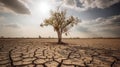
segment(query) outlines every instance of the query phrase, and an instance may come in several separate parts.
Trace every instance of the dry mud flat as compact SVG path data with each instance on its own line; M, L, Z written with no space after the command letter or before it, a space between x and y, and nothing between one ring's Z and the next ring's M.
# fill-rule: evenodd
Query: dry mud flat
M29 40L21 39L23 40L18 39L14 40L15 39L1 39L0 42L0 67L120 67L120 50L118 49L110 49L102 48L86 47L79 45L74 45L70 44L66 45L62 45L48 42L49 43L47 43L43 41L38 39L39 40Z

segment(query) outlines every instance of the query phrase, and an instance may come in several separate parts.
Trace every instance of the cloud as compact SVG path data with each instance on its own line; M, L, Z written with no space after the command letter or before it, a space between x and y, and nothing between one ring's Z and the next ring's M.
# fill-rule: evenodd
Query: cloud
M18 35L22 34L21 33L20 30L21 28L19 24L13 23L6 23L8 24L4 23L0 23L0 36L4 36L8 37L6 36L11 37Z
M19 28L21 27L17 24L7 24L3 26L6 27L15 28Z
M20 25L19 25L15 23L0 23L0 27L1 29L4 28L20 28Z
M119 29L120 31L120 15L115 15L117 16L113 16L106 18L98 18L94 20L88 21L83 21L79 26L77 29L78 31L83 33L84 32L86 34L91 35L91 33L94 38L94 36L97 37L95 36L104 37L120 37L119 33L120 35Z
M10 9L11 10L19 14L30 14L30 10L21 2L18 0L0 0L0 9L4 9L4 11L6 11Z
M64 2L65 6L66 6L79 10L86 10L92 8L98 8L102 9L107 8L115 4L120 2L120 0L61 0Z
M8 23L6 22L6 18L2 16L0 16L0 30L3 28L20 28L20 25L15 23Z
M64 0L64 1L67 5L71 5L71 6L75 5L75 0Z
M110 7L110 6L119 2L120 2L120 0L80 0L80 1L83 5L85 7L90 8L88 7L93 8L103 8L101 9L105 8Z

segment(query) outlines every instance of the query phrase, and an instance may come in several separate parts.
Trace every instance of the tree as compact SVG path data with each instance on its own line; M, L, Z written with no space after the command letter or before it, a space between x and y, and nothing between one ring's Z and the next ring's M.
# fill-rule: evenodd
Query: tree
M45 22L40 25L41 27L50 25L51 26L55 29L53 30L56 31L58 36L58 42L59 44L62 43L62 34L64 33L66 36L68 34L68 30L75 25L79 24L77 23L81 21L76 17L72 16L66 16L66 10L60 10L62 11L58 10L56 11L51 11L51 16L47 19L46 19L43 21Z
M1 36L0 38L4 38L4 36Z
M42 38L39 34L39 39L41 39Z

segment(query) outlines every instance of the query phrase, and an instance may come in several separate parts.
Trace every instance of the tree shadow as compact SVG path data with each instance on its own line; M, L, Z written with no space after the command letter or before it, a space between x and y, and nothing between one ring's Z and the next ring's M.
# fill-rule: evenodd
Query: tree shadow
M68 43L62 42L61 43L57 43L55 44L62 45L68 45Z
M63 42L60 43L56 42L55 42L41 42L47 45L65 45L63 46L68 45L70 44Z

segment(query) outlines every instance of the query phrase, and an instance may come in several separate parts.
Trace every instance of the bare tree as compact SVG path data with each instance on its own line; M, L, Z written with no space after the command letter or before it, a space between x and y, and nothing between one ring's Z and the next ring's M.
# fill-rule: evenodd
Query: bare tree
M76 17L72 16L66 16L66 10L60 10L62 11L58 10L56 11L51 11L51 16L47 19L46 19L43 21L45 22L40 25L41 27L50 25L51 26L55 29L53 30L56 31L58 36L58 42L59 44L62 43L62 34L64 33L66 36L68 34L68 30L75 25L79 24L77 23L81 21Z

